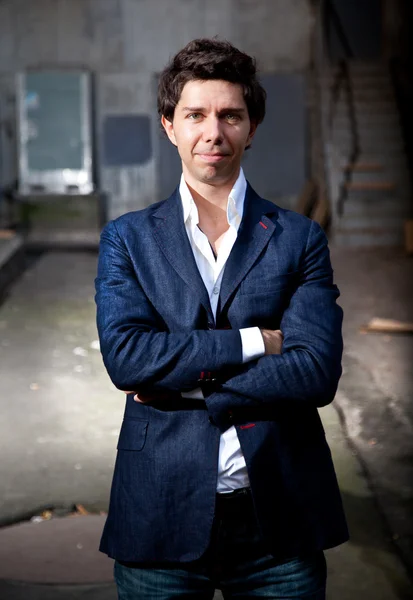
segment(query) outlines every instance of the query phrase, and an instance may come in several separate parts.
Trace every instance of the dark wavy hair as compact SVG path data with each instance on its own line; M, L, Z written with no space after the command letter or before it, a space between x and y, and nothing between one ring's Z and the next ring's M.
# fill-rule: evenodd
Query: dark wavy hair
M237 49L227 41L221 41L217 39L200 38L190 42L172 58L161 74L159 82L157 103L159 116L163 116L170 121L173 120L175 108L179 101L184 86L188 81L199 80L223 80L233 83L240 84L243 88L245 100L250 120L257 125L263 121L265 113L266 92L257 79L257 71L255 59Z

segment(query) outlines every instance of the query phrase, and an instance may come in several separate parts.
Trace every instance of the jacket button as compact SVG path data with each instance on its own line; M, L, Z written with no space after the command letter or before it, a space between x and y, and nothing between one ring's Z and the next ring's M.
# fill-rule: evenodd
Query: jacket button
M233 420L233 413L229 411L228 414L228 419L231 423Z
M215 421L214 421L213 417L209 416L208 419L210 424L215 425Z

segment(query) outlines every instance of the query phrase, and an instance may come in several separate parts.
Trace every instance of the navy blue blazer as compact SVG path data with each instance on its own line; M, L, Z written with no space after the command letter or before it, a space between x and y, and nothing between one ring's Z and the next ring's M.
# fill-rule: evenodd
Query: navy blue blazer
M246 462L259 525L272 553L282 558L337 545L349 539L331 456L317 408L333 401L341 371L342 341L342 310L336 303L339 292L334 283L326 237L318 224L259 197L248 184L242 225L224 271L216 321L186 234L178 189L166 200L136 212L128 213L109 223L102 232L96 288L97 322L103 359L111 380L119 389L150 391L158 398L149 405L137 404L129 393L119 439L108 516L99 548L110 556L122 561L193 561L203 554L209 543L215 504L220 433L235 425ZM254 326L284 331L283 354L266 356L243 365L239 329ZM179 392L197 388L202 378L216 381L205 385L206 401L180 399Z

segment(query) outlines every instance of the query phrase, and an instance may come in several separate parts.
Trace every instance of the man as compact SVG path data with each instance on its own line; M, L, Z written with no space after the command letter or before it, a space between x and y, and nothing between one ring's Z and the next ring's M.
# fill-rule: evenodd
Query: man
M115 560L115 576L120 599L213 598L215 588L221 588L225 598L300 598L320 600L325 597L326 570L323 550L346 541L348 536L335 474L317 408L333 401L341 371L341 309L335 304L339 293L333 282L326 237L318 224L260 198L245 180L240 161L265 113L265 92L257 81L254 60L226 42L204 39L192 41L173 58L160 77L158 107L164 129L182 158L182 181L170 198L141 211L127 214L108 224L102 234L97 286L98 325L104 362L115 386L127 393L125 415L120 434L108 517L100 548Z

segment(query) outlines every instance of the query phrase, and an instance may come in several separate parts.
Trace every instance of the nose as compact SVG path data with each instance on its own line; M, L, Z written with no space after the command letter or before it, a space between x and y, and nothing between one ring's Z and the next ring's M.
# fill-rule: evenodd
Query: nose
M203 136L203 141L215 145L220 145L223 140L223 136L222 125L219 118L211 115L209 118L205 119L204 123Z

